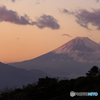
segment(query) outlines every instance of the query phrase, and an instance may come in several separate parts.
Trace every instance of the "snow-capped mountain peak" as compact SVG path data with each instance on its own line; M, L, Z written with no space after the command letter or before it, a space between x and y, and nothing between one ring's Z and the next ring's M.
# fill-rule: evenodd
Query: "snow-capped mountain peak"
M93 41L87 37L77 37L75 38L70 41L66 43L60 47L54 50L53 51L53 52L58 53L63 53L76 52L93 52L100 51L100 45L97 43Z

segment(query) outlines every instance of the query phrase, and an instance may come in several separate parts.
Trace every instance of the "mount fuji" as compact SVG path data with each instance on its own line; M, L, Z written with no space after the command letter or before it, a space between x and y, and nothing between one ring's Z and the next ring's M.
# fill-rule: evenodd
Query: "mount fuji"
M27 69L27 70L32 69L38 69L46 72L52 75L60 77L58 76L60 76L72 78L77 77L81 75L85 75L85 74L91 67L95 65L99 67L100 65L100 44L97 43L86 37L77 37L75 38L61 46L54 50L50 52L36 58L29 60L21 62L13 63L8 64L17 67Z
M76 37L76 38L72 40L58 48L53 51L54 53L59 54L68 54L68 56L74 58L74 60L81 62L100 62L100 45L86 37Z

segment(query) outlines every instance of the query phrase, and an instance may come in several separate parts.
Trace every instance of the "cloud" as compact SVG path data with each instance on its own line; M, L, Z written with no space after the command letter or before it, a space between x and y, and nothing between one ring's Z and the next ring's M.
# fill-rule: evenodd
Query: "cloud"
M38 3L37 4L39 3L40 5L40 0L37 0ZM15 2L17 0L12 0L10 1ZM96 2L99 2L99 0L96 0Z
M99 2L99 0L96 0L96 2Z
M10 22L16 24L25 25L30 24L28 25L33 25L33 22L29 22L32 20L30 19L29 18L27 15L21 16L19 16L16 12L11 10L7 10L5 6L1 6L0 9L0 22L5 21L6 22Z
M60 26L57 22L57 20L53 17L49 15L45 15L45 14L39 17L36 21L32 21L26 14L23 16L19 16L16 12L11 10L7 10L5 6L1 6L0 9L0 22L4 22L2 21L9 22L14 24L23 25L35 25L39 28L41 29L46 28L44 27L50 28L54 30L55 29L59 29L60 27Z
M73 37L68 34L62 34L62 36L64 36Z
M47 27L53 29L59 29L60 27L60 26L57 22L57 20L53 17L49 15L45 15L45 14L41 16L39 16L41 17L37 19L36 24L38 27L42 29L42 28Z
M63 13L69 13L69 11L67 9L63 9Z
M15 0L12 0L12 2L15 2Z
M36 3L36 4L40 4L40 0L37 0Z
M92 8L92 12L88 11L84 9L81 9L74 12L69 11L65 9L64 8L62 12L67 14L72 15L76 18L76 22L81 26L85 28L89 29L88 25L91 24L92 24L92 25L97 27L97 30L100 30L100 9L97 10L93 9Z

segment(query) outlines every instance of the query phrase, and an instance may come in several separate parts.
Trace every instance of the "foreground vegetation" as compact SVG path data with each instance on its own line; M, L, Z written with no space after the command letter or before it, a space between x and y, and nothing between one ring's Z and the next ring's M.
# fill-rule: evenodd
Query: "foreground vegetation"
M62 80L58 81L58 79L54 78L50 78L48 77L44 78L40 78L37 83L31 84L26 85L28 86L23 86L23 88L15 88L14 90L10 89L6 91L2 91L1 95L0 96L0 100L100 100L100 95L99 97L100 91L100 71L98 67L97 66L93 66L88 72L87 74L86 72L86 77L80 77L76 79L66 80ZM98 96L97 97L91 96L93 97L81 96L70 97L70 93L71 91L80 92L98 92Z

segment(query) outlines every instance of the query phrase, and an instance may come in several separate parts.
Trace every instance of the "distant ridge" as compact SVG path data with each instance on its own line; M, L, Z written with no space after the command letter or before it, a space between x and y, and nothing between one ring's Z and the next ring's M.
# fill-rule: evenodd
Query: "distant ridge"
M38 78L42 78L47 76L51 76L50 75L39 70L34 69L29 71L26 70L21 68L17 68L6 64L4 64L0 62L0 90L4 89L5 88L10 88L11 86L11 88L15 86L16 87L22 87L22 85L26 85L30 83L37 82Z

